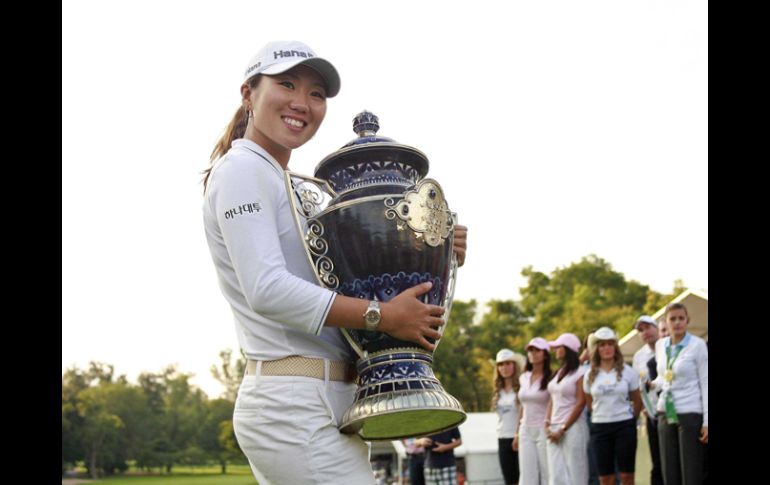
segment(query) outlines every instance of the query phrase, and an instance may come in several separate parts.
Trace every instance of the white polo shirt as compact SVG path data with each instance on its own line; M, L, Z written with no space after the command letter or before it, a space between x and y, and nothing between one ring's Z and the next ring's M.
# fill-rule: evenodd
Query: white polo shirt
M234 140L228 153L216 163L209 177L203 208L205 233L221 289L234 314L239 344L249 359L271 360L293 355L349 361L353 353L338 328L323 325L336 294L319 286L295 224L284 180L284 171L275 159L257 144L247 139Z
M629 397L630 392L639 389L639 373L631 367L624 364L620 380L618 380L618 372L614 369L609 372L599 369L589 389L589 380L590 370L584 375L583 388L584 392L592 396L592 410L591 419L592 423L608 423L624 421L634 418L632 404Z

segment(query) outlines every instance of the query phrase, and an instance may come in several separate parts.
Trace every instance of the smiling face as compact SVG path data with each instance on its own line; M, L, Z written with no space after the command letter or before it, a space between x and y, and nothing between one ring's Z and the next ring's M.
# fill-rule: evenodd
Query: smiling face
M292 150L303 145L316 133L326 115L326 93L322 78L313 70L303 65L299 65L281 74L268 76L262 75L256 87L252 89L245 83L241 88L242 96L247 110L251 110L253 117L249 121L245 136L261 146L286 168Z

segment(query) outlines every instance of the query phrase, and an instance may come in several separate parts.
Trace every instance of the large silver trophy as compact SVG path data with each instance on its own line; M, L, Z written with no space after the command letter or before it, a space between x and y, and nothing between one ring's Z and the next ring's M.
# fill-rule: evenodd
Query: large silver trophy
M315 178L286 172L286 182L298 229L303 237L307 255L321 285L344 295L386 302L404 290L426 281L434 283L431 290L422 297L423 302L444 306L444 324L438 329L442 334L451 309L457 265L453 250L455 216L449 209L440 185L434 180L424 178L430 166L427 157L417 149L375 134L379 128L377 116L365 111L354 118L354 129L358 137L321 161L315 169ZM455 427L467 418L457 399L445 392L432 370L433 355L414 343L399 340L381 332L343 329L343 333L357 354L358 387L354 404L344 414L340 428L345 433L359 433L365 440L382 440L425 435Z

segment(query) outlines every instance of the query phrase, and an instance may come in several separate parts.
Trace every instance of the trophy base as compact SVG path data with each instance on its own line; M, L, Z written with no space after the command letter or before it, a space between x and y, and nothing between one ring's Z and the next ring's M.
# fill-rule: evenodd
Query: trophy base
M465 421L466 415L459 401L443 389L430 368L432 356L424 351L400 349L392 349L373 354L358 361L359 387L356 400L343 416L340 431L350 434L357 433L367 441L388 440L429 435L455 427Z
M424 407L408 409L403 406L413 402L436 401L438 396L420 396L413 392L408 391L403 394L391 393L391 396L378 396L377 402L373 403L360 402L353 405L345 414L341 431L348 434L359 433L363 439L368 441L387 440L425 436L455 427L465 421L466 415L458 401L450 395L443 393L443 401L453 401L453 405L440 407ZM377 411L380 409L391 409L388 411ZM433 394L439 394L434 391L426 391ZM356 415L365 415L357 418L352 417Z

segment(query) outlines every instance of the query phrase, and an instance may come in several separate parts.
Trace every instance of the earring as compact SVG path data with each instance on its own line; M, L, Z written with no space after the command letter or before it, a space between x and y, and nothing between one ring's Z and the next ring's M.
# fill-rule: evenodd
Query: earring
M249 107L244 107L245 112L246 110L247 118L251 119L252 117L253 119L253 113Z

